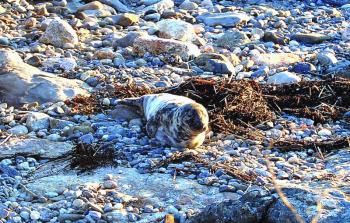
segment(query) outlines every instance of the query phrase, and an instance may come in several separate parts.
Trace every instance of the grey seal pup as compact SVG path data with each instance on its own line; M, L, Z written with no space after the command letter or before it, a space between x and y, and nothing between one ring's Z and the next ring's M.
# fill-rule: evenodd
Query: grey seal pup
M176 147L195 148L203 144L208 128L209 117L205 107L191 99L186 97L165 93L159 94L150 94L142 96L138 98L129 98L118 100L116 105L124 105L136 109L143 115L147 122L146 127L147 134L152 138L156 138L161 144Z

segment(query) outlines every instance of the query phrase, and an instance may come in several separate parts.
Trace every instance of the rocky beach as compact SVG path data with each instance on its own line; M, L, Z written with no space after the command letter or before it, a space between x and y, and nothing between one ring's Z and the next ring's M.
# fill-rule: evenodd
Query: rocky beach
M257 0L234 1L222 0L100 0L1 0L0 5L0 222L18 223L25 222L56 222L103 223L107 222L220 223L300 222L339 223L350 223L350 0L295 0L279 1ZM193 99L207 108L210 120L210 129L203 145L196 149L178 148L164 146L146 134L144 116L117 105L118 99L164 92L185 96Z

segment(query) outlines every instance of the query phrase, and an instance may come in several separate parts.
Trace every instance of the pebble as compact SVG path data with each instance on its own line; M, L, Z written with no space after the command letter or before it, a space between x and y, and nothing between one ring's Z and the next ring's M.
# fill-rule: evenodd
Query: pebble
M117 188L117 183L115 181L111 180L107 180L105 181L104 181L103 185L105 189L113 189Z

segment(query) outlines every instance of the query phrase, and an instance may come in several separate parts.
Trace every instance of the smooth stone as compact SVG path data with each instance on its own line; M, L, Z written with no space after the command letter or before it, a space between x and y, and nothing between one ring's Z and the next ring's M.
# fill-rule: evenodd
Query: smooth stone
M338 61L334 54L335 53L329 52L322 52L318 54L317 57L318 62L323 66L328 66L336 64Z
M292 40L295 40L302 43L309 44L319 44L325 41L327 41L333 39L329 36L323 34L315 33L306 33L308 34L302 33L296 33L298 34L293 34L291 37Z
M226 12L228 13L210 13L201 15L197 17L198 19L203 21L205 25L210 26L215 26L219 25L227 27L234 27L238 25L243 23L247 23L251 18L251 17L244 13Z
M288 44L288 40L287 38L283 36L284 35L276 32L268 31L264 33L263 40L266 42L272 42L276 44L283 45L284 45Z
M133 45L135 41L138 37L145 36L147 36L147 33L139 31L130 31L132 32L128 32L128 34L123 37L119 38L120 39L115 39L113 42L113 47L120 47L125 48Z
M287 67L301 61L301 58L298 56L294 54L290 53L271 53L267 54L262 54L255 56L252 57L252 59L256 65L264 66L268 66L270 69L273 68Z
M212 53L205 53L200 55L193 61L200 67L205 71L207 71L222 74L231 74L235 73L235 69L231 62L230 62L228 58L223 55Z
M197 38L194 28L191 24L181 20L173 19L164 19L162 20L156 24L158 28L158 37L169 39L173 39L183 41L189 41L191 42L196 40Z
M332 131L331 131L327 129L321 129L320 132L319 130L317 134L320 136L332 136Z
M269 84L290 84L297 83L301 81L301 78L295 74L290 72L284 71L286 72L281 72L274 75L270 77L268 77L267 82Z

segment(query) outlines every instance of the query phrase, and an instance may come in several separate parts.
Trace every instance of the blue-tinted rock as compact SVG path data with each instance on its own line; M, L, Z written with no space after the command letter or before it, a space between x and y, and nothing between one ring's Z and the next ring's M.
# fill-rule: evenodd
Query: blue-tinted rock
M85 135L84 135L79 138L82 143L88 144L92 144L94 142L94 138L92 134L87 134Z
M290 70L292 72L303 74L309 74L311 72L316 70L316 68L313 64L305 62L298 62L300 63L296 63Z

